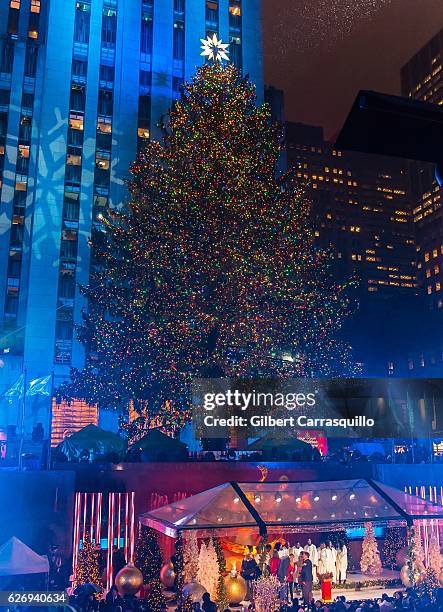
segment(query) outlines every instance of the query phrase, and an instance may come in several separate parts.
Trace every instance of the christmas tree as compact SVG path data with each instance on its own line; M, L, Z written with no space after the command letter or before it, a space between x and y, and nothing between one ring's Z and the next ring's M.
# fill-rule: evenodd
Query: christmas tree
M425 556L423 548L421 539L420 530L416 522L414 522L413 532L413 536L411 539L411 559L415 568L420 571L424 571L424 562Z
M431 568L434 570L436 576L439 577L441 572L441 557L440 548L437 536L434 532L431 536L429 543L428 556L428 569Z
M82 547L78 554L77 566L76 570L74 583L75 587L85 584L91 583L99 587L101 586L101 580L99 568L99 550L92 542L89 534L85 534L82 544Z
M223 552L220 540L219 538L214 538L213 541L216 554L217 558L219 573L217 587L216 598L215 600L221 610L225 610L228 606L229 602L228 599L228 595L224 579L224 576L226 572L226 561Z
M183 573L184 583L188 583L196 579L198 570L198 564L199 552L196 532L191 531L189 535L184 541L183 553L184 565Z
M385 538L383 545L383 561L384 565L392 570L397 566L397 560L396 558L398 551L406 546L406 541L404 529L399 527L388 527L386 531Z
M217 588L220 575L218 562L217 559L217 555L211 538L208 545L202 542L199 555L198 562L197 582L203 586L210 595L213 600L217 598Z
M168 399L176 411L190 406L189 380L196 377L267 377L336 376L355 373L348 346L338 339L342 323L349 311L348 289L335 281L330 270L333 255L317 247L311 220L311 205L304 187L296 182L294 171L278 176L277 168L283 140L281 128L271 122L269 105L256 106L255 86L230 63L221 64L222 53L214 54L213 61L201 67L170 111L162 142L150 141L131 168L130 200L124 210L108 210L92 233L93 263L90 284L79 289L90 305L77 332L87 356L84 370L72 370L70 383L60 388L59 395L126 410L129 402L147 402L152 412L160 411Z
M156 532L151 528L142 525L140 528L136 545L135 558L135 565L143 573L143 581L147 586L146 599L153 612L158 612L164 609L165 601L162 592L162 588L160 580L160 573L163 562Z
M360 562L361 570L363 574L367 574L372 576L376 576L381 574L382 569L378 547L377 541L374 534L373 524L370 522L365 523L365 534L362 546L362 554Z

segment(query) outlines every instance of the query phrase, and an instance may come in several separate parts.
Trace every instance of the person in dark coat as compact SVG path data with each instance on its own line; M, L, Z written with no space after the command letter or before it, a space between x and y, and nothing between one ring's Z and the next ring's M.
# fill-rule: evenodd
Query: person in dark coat
M308 556L310 556L308 552L304 552L300 554L303 555L303 564L301 570L300 577L300 581L302 589L302 594L305 605L309 605L312 599L313 573L312 567L312 563Z
M248 590L247 596L249 601L251 599L252 593L251 594L252 582L259 577L261 573L258 565L255 560L249 551L242 562L241 569L241 575L245 580L247 584Z
M280 590L280 599L284 601L288 600L288 586L287 582L288 570L290 564L290 560L289 556L284 556L281 560L277 572L277 576L282 586Z

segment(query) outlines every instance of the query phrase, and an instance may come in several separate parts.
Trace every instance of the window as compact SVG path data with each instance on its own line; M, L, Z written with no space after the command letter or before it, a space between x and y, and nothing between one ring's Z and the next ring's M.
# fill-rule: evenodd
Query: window
M152 84L152 73L151 71L141 70L140 73L140 94L146 94L150 93Z
M114 66L105 65L101 64L100 67L99 77L101 82L105 82L106 84L105 86L109 87L109 84L114 82L114 77L115 71Z
M219 15L218 17L219 10L218 1L214 0L206 0L206 24L207 28L217 33L218 31L218 27Z
M96 154L96 167L101 170L109 170L110 164L110 154L106 152L101 151L97 151Z
M40 0L31 0L31 1L30 11L33 13L40 13L40 8L41 4Z
M77 84L73 84L71 88L70 106L70 110L76 112L84 112L85 108L86 95L84 87Z
M97 131L102 133L109 134L112 132L112 120L108 117L98 117L97 124Z
M22 115L20 120L19 129L19 140L22 142L29 142L31 137L31 124L32 126L31 118L26 116Z
M85 82L87 74L87 62L85 61L74 59L72 63L72 77L73 81L78 82Z
M117 15L115 10L109 9L103 9L102 28L102 43L111 46L115 45L116 41L117 19Z
M63 219L70 221L78 221L79 217L79 193L73 192L65 191L64 197L63 214Z
M152 54L153 36L153 26L152 17L150 14L144 13L142 14L141 31L141 42L140 40L141 48L141 53L148 54L148 55Z
M176 98L180 95L182 86L184 82L184 78L180 77L174 76L172 80L173 93Z
M173 59L178 60L184 60L185 52L185 43L184 26L183 22L174 22L173 39Z
M34 44L29 44L26 49L25 62L25 71L24 73L26 77L35 77L37 64L37 59L38 49Z
M2 108L7 112L9 106L10 100L10 90L0 89L0 107L4 107Z
M112 92L104 90L100 90L98 98L98 114L106 116L112 116L113 106L113 96Z
M84 2L76 2L76 9L74 27L74 41L81 43L89 43L90 23L90 5Z
M1 52L0 61L0 72L7 73L11 73L12 71L14 55L14 45L11 43L3 41Z
M150 120L151 108L151 99L150 95L142 95L144 96L139 96L139 119L144 119L149 121Z
M174 0L174 12L182 14L185 10L185 0Z
M34 94L30 93L23 93L22 98L22 109L24 109L28 110L32 112L34 101Z

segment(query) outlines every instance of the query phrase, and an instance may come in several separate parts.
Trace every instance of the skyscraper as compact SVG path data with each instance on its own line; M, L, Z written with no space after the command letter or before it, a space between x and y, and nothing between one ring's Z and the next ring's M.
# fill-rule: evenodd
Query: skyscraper
M332 247L336 260L335 271L340 276L356 273L360 280L363 293L389 294L414 293L416 286L415 250L406 165L398 159L338 151L330 143L325 142L322 128L302 124L286 123L286 136L288 164L297 168L297 177L308 185L313 202L319 242L323 247Z
M413 163L412 168L412 183L414 191L414 221L416 229L419 279L424 294L428 296L430 306L441 308L443 304L443 237L442 192L434 176L434 169L431 165ZM443 105L443 29L437 34L401 69L402 96L439 105Z
M306 184L312 202L318 244L331 250L334 257L333 271L341 282L354 276L359 283L355 295L358 307L348 326L346 337L354 346L356 359L363 364L365 374L382 376L395 373L392 348L397 349L405 337L407 329L401 318L417 291L414 234L407 165L404 161L392 158L340 151L324 139L323 128L295 123L286 123L286 144L288 165L295 167L297 177Z
M54 370L55 385L68 376L71 366L82 366L83 351L75 339L74 327L86 305L79 293L78 284L88 283L90 259L88 240L93 224L100 224L101 213L107 205L118 206L126 199L125 181L130 164L145 141L159 136L158 123L180 91L181 84L192 76L197 65L202 64L200 39L214 33L230 43L230 59L255 82L259 99L263 97L260 0L62 0L0 0L0 360L0 393L14 381L24 367L29 377L42 376Z

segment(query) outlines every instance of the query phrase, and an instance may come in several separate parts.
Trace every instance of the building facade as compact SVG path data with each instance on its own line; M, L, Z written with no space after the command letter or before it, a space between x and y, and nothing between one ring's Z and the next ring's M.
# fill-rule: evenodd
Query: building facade
M435 178L434 168L430 165L413 163L412 168L412 184L415 201L414 206L414 223L416 229L419 281L430 307L443 308L443 240L442 191ZM402 95L417 100L439 105L443 105L443 29L428 42L401 70L401 79Z
M355 298L356 306L347 326L345 336L352 344L356 360L361 363L364 374L371 376L399 375L397 355L405 356L413 340L409 335L409 313L416 309L417 276L413 218L407 165L404 161L392 158L341 151L324 140L323 128L295 123L286 123L286 144L288 165L294 167L298 178L305 183L312 202L317 239L320 246L331 250L334 257L332 271L341 283L353 277L356 281L356 290L350 294Z
M55 386L66 379L72 366L81 366L84 358L82 349L75 339L74 327L86 305L79 293L78 285L88 283L90 259L89 238L93 224L100 224L101 213L107 205L118 206L126 199L125 181L131 163L144 142L159 135L158 123L180 91L181 83L191 78L201 61L200 39L215 32L225 41L229 41L231 60L256 83L259 100L263 99L263 80L260 0L62 0L0 0L0 393L10 386L24 368L31 379L54 371Z
M293 123L286 123L286 137L288 164L296 168L297 177L306 183L312 198L319 244L326 248L332 247L336 260L334 268L341 278L355 274L360 282L360 288L363 293L374 293L387 295L410 294L416 292L415 245L406 165L397 159L339 151L323 139L323 128Z

